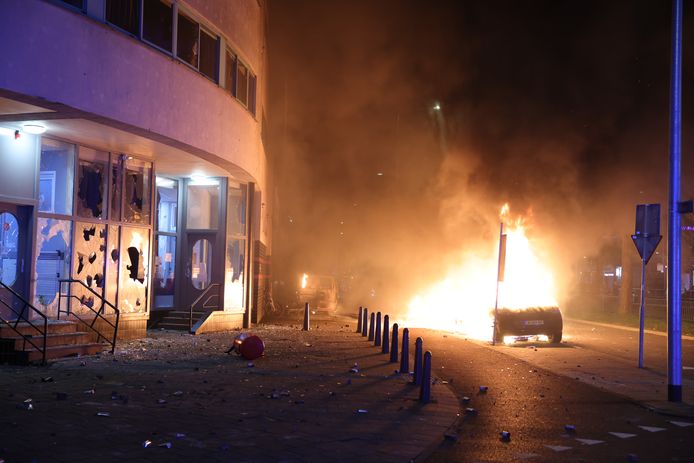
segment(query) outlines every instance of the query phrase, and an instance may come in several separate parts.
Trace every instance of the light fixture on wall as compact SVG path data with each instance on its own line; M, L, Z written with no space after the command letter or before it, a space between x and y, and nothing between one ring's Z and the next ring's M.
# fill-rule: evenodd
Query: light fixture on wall
M45 126L38 124L25 124L22 126L22 130L27 133L32 134L38 135L43 134L46 130Z

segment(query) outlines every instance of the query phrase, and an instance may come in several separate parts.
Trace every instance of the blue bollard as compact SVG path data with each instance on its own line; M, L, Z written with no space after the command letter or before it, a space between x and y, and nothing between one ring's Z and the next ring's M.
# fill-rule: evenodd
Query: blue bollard
M382 349L382 353L384 354L389 353L389 317L388 315L384 315L383 324L383 332Z
M362 332L362 336L365 337L367 336L368 322L368 310L365 306L363 312Z
M404 327L403 332L402 341L400 373L409 374L409 329Z
M391 350L390 363L397 363L398 359L398 323L393 323L392 333Z
M304 319L303 326L303 331L309 331L310 327L310 317L309 302L305 303Z
M356 332L359 333L362 331L362 319L363 307L361 306L360 305L359 309L357 321L358 321Z
M423 341L421 337L416 338L415 347L414 370L413 383L419 386L422 382L422 357Z
M421 386L420 393L420 402L425 403L429 403L431 396L431 371L432 355L430 351L428 351L424 354L423 361L423 370Z
M375 313L372 312L370 315L370 324L369 328L368 341L373 341L375 332L374 333L375 327Z
M374 345L376 346L380 346L381 344L381 312L379 311L376 316L376 323L375 334Z

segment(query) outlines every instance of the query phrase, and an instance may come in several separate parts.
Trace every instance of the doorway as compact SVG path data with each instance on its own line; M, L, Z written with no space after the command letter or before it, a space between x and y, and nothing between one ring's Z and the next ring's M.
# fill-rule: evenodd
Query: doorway
M32 207L0 202L0 282L3 282L0 286L0 314L4 320L13 320L29 315L22 312L25 304L16 295L28 301L28 278L30 263L28 251L32 236L30 226Z

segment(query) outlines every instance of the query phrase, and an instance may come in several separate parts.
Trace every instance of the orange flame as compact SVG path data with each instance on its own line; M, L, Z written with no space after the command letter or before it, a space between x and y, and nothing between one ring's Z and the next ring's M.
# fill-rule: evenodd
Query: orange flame
M302 276L301 281L301 288L304 289L306 288L308 279L308 276L305 272Z
M413 326L448 329L454 328L472 338L481 339L491 339L496 289L498 258L498 240L492 240L479 249L465 250L459 264L449 270L446 277L413 297L408 306L407 324ZM539 257L538 246L526 236L526 226L523 217L518 217L515 221L510 219L510 210L508 204L504 204L499 214L506 226L504 231L507 235L505 277L499 284L499 307L518 308L537 306L556 306L556 292L552 273Z

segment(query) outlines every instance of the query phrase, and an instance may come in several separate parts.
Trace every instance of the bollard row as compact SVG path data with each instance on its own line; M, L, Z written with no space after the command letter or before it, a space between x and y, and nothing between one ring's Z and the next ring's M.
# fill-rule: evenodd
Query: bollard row
M400 357L400 368L396 371L402 374L410 374L409 367L409 328L402 329L402 343L399 343L399 328L398 323L393 323L392 334L389 328L390 319L388 315L382 316L381 312L371 312L369 317L368 308L359 306L358 321L356 332L361 333L362 337L368 337L368 342L373 342L375 347L380 347L383 354L390 354L390 363L397 363ZM419 402L428 403L431 399L431 364L432 355L430 351L423 353L423 339L419 337L415 340L414 368L412 384L420 386ZM400 356L397 354L400 346Z

